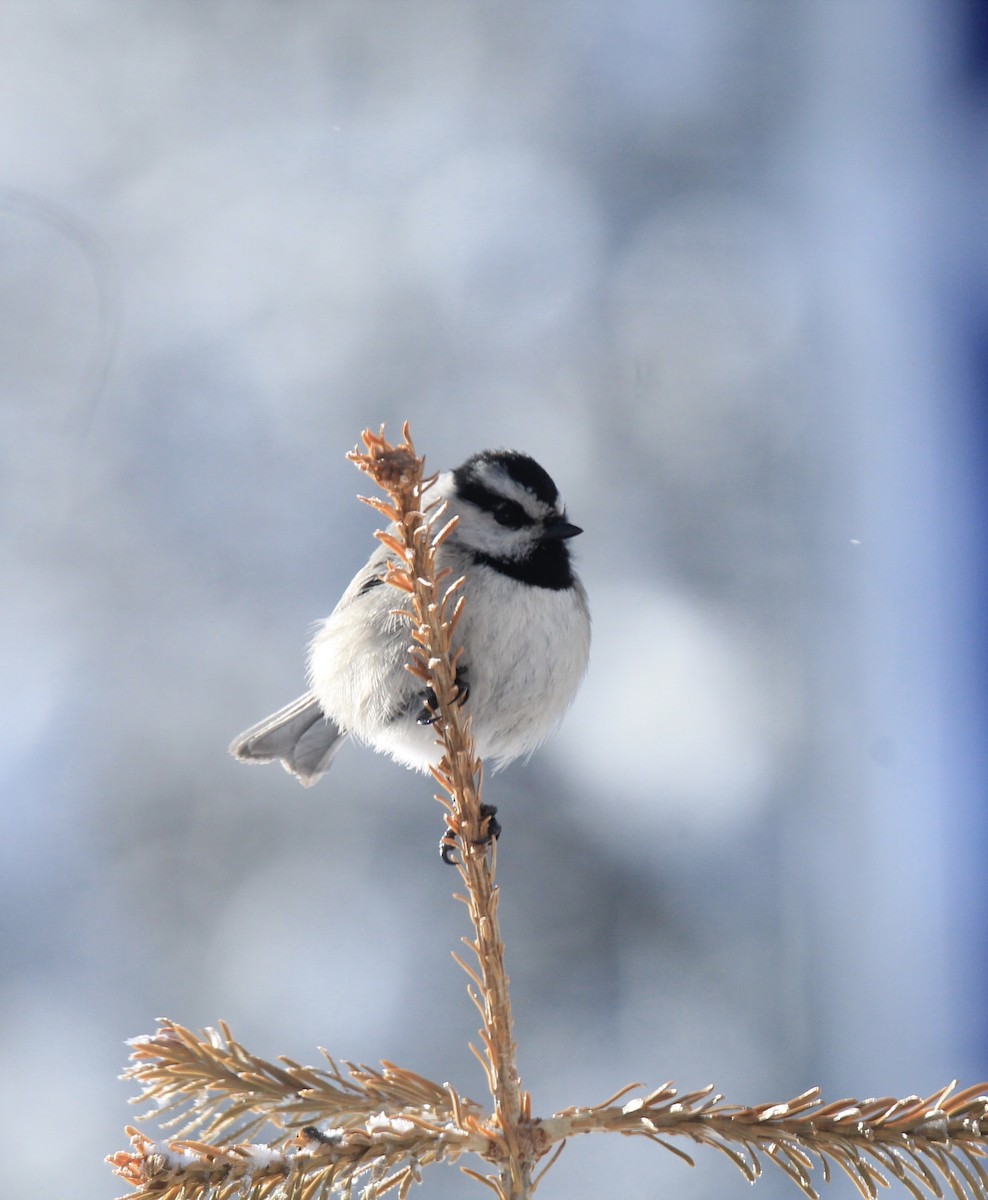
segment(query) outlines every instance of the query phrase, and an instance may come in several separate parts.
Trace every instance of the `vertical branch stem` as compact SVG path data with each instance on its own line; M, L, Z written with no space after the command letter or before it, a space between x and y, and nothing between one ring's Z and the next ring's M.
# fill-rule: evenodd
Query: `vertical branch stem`
M483 1013L482 1050L494 1103L495 1158L500 1168L499 1188L505 1200L524 1200L532 1194L532 1171L540 1153L531 1123L529 1098L522 1088L517 1065L509 987L498 917L498 890L494 881L495 848L485 840L489 818L481 815L482 764L476 755L469 719L458 702L456 675L458 654L453 647L453 634L464 600L459 590L461 582L436 571L435 551L452 529L440 511L432 510L422 500L435 478L424 478L424 460L416 456L406 424L401 445L391 446L381 434L363 433L367 454L353 453L349 457L388 493L390 504L368 501L394 524L390 531L378 535L397 557L387 581L406 594L412 641L409 669L434 691L439 715L434 726L445 753L434 775L448 796L439 798L447 808L450 828L456 836L457 867L467 890L466 902L475 932L471 947L477 955L482 996L478 1005Z

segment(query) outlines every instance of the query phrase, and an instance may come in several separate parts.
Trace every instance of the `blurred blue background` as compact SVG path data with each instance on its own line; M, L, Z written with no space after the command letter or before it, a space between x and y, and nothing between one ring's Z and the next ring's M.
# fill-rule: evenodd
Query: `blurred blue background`
M618 0L606 4L359 0L5 0L0 10L0 642L3 646L0 1103L9 1194L119 1195L101 1156L125 1144L124 1038L151 1031L159 1013L196 1027L224 1018L258 1054L396 1061L482 1098L481 1072L466 1047L477 1021L450 953L467 924L435 851L443 822L429 782L352 746L309 792L275 767L249 770L226 756L231 736L302 690L304 642L372 547L373 515L353 499L363 484L344 458L364 427L410 419L417 444L436 469L488 445L524 448L550 469L585 534L575 545L596 616L591 675L561 732L533 759L487 781L504 824L499 870L522 1071L538 1112L600 1100L630 1080L716 1086L736 1103L784 1099L818 1082L830 1098L917 1092L988 1077L984 935L986 602L983 467L988 446L987 9L932 0ZM744 1182L710 1152L695 1171L650 1145L606 1137L570 1144L539 1194L583 1200L611 1180L625 1196L743 1194ZM429 1172L421 1196L460 1197L467 1185L453 1168ZM759 1184L761 1195L797 1195L781 1176Z

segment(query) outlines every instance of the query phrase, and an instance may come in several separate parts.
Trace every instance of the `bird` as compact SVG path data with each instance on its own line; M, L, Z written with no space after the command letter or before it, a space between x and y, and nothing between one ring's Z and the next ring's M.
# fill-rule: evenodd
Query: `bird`
M578 691L589 661L591 622L586 590L574 570L568 543L583 530L569 521L564 503L550 475L531 457L516 450L494 449L473 454L459 468L438 474L431 494L446 505L441 521L457 518L451 533L436 550L437 572L449 567L451 580L463 576L464 607L454 633L454 648L462 647L457 674L458 700L470 716L477 755L497 767L532 753L556 727ZM407 669L411 637L398 592L385 582L389 561L397 561L393 551L382 543L354 577L332 612L318 627L308 649L307 692L235 738L229 752L248 764L278 761L306 787L318 782L348 738L365 745L423 773L438 765L443 752L433 729L435 697Z

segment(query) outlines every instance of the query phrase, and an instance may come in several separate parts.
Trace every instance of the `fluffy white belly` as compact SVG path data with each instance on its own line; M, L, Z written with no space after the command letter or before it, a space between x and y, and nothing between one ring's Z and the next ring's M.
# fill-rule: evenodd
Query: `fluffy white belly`
M526 586L487 567L474 565L466 589L466 604L457 631L457 643L462 645L469 692L464 711L470 715L479 756L502 762L529 754L550 734L573 699L586 668L590 636L589 618L583 588L556 590ZM417 724L423 701L421 684L405 671L409 642L407 624L390 611L401 606L402 594L383 586L334 613L322 626L310 648L310 683L325 712L350 734L412 767L427 771L442 756L433 728Z

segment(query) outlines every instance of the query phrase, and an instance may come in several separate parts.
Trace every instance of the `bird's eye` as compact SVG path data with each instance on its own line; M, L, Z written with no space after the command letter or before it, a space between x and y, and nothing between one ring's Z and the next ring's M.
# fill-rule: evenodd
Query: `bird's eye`
M520 505L510 500L501 500L494 505L491 511L498 524L510 528L519 529L526 525L531 524L531 520Z

